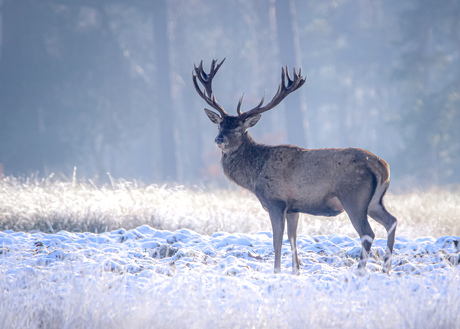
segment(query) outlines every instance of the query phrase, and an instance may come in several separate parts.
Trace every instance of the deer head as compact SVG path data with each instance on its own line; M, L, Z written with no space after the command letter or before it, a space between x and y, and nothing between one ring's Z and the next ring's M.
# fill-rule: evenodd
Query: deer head
M293 70L294 79L291 79L288 69L286 65L286 72L282 67L281 77L281 81L277 92L270 102L263 107L264 96L257 106L252 109L245 112L241 111L243 96L240 99L237 106L237 116L230 116L217 101L216 97L212 89L212 81L215 75L225 60L225 58L220 63L216 65L217 61L213 59L209 73L204 72L202 60L198 68L194 66L193 78L193 82L197 92L210 106L219 112L219 114L206 108L204 109L210 120L218 126L219 132L215 141L224 153L230 153L236 150L241 144L243 140L243 136L247 133L247 129L254 126L261 118L261 114L275 107L288 95L299 88L305 83L305 79L301 75L301 69L297 75L295 68ZM205 89L202 92L197 80L199 80Z

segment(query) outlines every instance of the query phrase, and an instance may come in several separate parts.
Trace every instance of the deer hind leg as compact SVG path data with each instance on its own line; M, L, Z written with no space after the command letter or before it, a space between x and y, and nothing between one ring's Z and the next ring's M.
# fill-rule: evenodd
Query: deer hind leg
M356 212L351 210L347 212L353 225L355 229L359 235L361 240L362 248L361 257L358 265L358 269L364 269L366 265L370 252L373 241L374 241L375 235L370 226L368 221L367 214L365 211Z
M383 204L383 197L386 191L386 187L384 190L377 195L377 190L369 206L368 213L373 219L379 223L384 226L387 232L387 247L384 258L383 271L385 273L389 273L392 265L391 260L395 238L397 223L397 219L388 212L385 208Z
M370 189L363 189L355 193L349 193L343 196L340 200L351 221L353 226L361 238L362 250L360 260L358 265L358 269L362 270L365 268L375 236L373 231L369 224L367 213L369 202L371 195Z
M297 247L297 228L299 217L299 213L286 213L287 228L288 238L291 246L292 260L292 274L298 275L300 271L300 263L298 258Z
M274 273L281 273L281 252L284 232L286 211L285 207L272 206L268 208L268 210L272 226L273 234L273 243L275 254Z

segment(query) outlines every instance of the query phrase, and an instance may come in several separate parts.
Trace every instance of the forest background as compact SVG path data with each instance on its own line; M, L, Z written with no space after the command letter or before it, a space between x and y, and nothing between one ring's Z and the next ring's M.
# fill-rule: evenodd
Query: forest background
M97 0L0 0L0 176L47 175L54 173L68 177L76 173L103 183L111 177L139 180L148 183L172 182L226 187L228 183L219 167L220 153L213 141L217 131L203 112L204 102L196 93L191 81L193 65L202 61L207 71L212 59L227 59L215 79L213 87L219 102L234 115L238 100L244 92L243 110L254 107L264 94L269 99L276 93L282 65L301 68L308 81L302 88L264 116L251 133L257 141L269 144L290 143L309 148L338 147L358 147L368 149L390 163L394 186L400 190L438 185L459 184L460 178L460 0L347 0L325 1L234 0L228 1L193 0Z

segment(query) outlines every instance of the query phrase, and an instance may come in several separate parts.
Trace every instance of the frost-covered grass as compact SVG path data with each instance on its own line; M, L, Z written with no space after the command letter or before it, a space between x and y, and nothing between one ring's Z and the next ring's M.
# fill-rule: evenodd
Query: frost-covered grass
M299 231L298 247L302 265L300 276L290 276L291 264L289 242L283 244L282 274L274 276L272 238L269 219L254 197L243 191L208 190L195 188L149 186L123 181L113 181L110 186L96 187L91 182L7 178L0 182L0 280L0 328L460 328L459 216L460 192L443 190L387 196L387 207L399 220L392 274L381 274L382 257L386 244L384 233L377 223L373 226L379 234L373 246L365 275L355 272L361 245L347 217L323 218L304 216Z
M256 199L244 193L221 190L208 192L198 188L189 189L179 186L171 186L145 185L123 180L113 181L111 185L96 187L90 180L81 182L56 180L52 178L43 179L7 177L0 182L0 229L10 229L16 231L39 230L43 232L56 232L62 230L84 232L102 232L121 228L130 229L145 224L161 229L173 230L186 227L204 234L211 234L217 231L238 232L258 231L269 228L265 214Z
M38 230L51 233L63 230L74 232L103 232L120 228L131 229L146 224L159 229L174 230L182 228L189 228L201 234L212 234L219 231L230 232L251 232L267 231L271 229L267 213L263 210L258 201L252 194L241 189L225 190L213 190L175 186L142 185L134 181L112 180L112 184L99 187L94 185L91 181L61 180L50 178L43 179L7 177L0 181L0 229L10 229L16 231L25 231ZM397 234L412 238L424 236L460 235L460 189L451 188L446 190L436 189L400 194L388 194L385 199L387 209L399 219ZM355 237L357 236L346 214L331 218L303 215L299 225L299 233L311 235L340 233ZM370 219L371 224L379 237L385 237L385 230Z

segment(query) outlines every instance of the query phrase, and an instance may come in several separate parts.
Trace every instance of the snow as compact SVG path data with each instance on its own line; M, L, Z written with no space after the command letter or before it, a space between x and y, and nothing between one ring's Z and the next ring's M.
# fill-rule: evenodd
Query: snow
M298 251L301 262L301 273L297 276L290 274L292 261L288 239L283 242L282 274L273 274L274 257L271 232L201 234L185 228L173 231L159 230L146 225L129 230L120 229L98 234L61 231L53 234L38 232L16 232L9 230L0 232L0 321L10 328L249 328L338 328L460 328L460 288L458 236L424 237L413 239L397 236L391 275L382 274L381 269L386 240L376 238L365 273L356 271L360 248L359 239L337 234L312 236L302 235L298 236Z
M255 197L242 190L216 190L148 185L120 180L102 188L84 181L6 177L0 181L0 251L0 328L460 328L460 274L459 270L460 192L452 190L438 190L386 196L386 207L399 219L391 274L382 274L383 255L386 247L386 236L382 226L370 221L376 235L365 274L356 271L362 245L346 214L330 218L301 215L297 245L301 266L300 275L291 275L292 259L288 239L283 242L281 274L273 274L274 257L270 220Z

